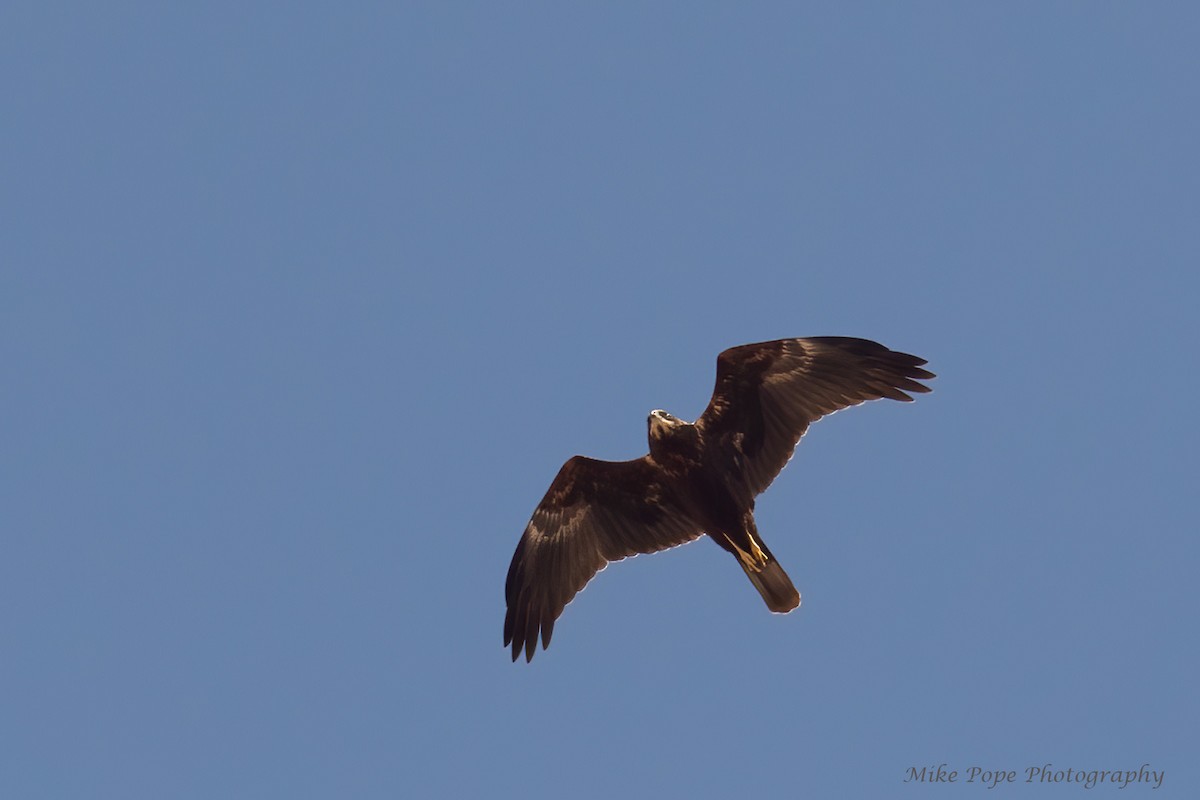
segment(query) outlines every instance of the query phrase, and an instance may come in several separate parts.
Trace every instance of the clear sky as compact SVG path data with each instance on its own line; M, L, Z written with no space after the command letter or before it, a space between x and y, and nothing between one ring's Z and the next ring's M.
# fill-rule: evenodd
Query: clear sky
M0 408L0 795L9 798L779 797L981 796L971 766L1018 772L995 796L1078 797L1079 785L1024 783L1027 768L1166 771L1155 797L1195 797L1200 790L1197 595L1197 298L1200 293L1200 10L1188 3L801 3L53 4L13 1L0 9ZM909 405L881 401L819 422L758 507L759 529L805 598L797 613L772 616L729 556L708 541L610 566L566 609L549 650L514 666L502 644L504 574L522 529L562 462L576 453L617 460L643 455L649 409L695 418L711 394L717 352L734 344L806 334L863 336L929 359L936 391ZM904 784L907 769L945 763L960 776L949 788Z

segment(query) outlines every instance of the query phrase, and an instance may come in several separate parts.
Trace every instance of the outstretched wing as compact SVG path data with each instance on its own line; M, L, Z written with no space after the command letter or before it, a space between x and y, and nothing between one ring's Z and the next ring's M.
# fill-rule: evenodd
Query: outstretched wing
M528 524L514 554L506 580L507 611L504 628L504 644L511 645L514 662L524 648L527 662L532 658L540 631L543 649L549 646L554 624L564 607L606 563L637 554L658 551L696 539L703 532L688 519L666 485L661 469L647 457L625 462L610 462L575 456L564 464Z
M827 414L873 399L913 400L906 392L930 392L930 388L916 381L935 377L923 368L925 359L893 351L873 341L843 337L816 337L779 340L741 346L724 351L718 358L716 387L710 403L696 424L701 427L711 453L722 460L733 480L747 491L749 500L766 489L786 464L809 425Z

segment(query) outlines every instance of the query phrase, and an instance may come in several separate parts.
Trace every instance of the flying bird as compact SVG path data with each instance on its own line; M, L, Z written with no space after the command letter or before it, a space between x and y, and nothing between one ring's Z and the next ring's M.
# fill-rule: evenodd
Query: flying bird
M861 338L815 337L777 340L734 347L719 354L715 389L706 411L693 423L657 409L648 414L649 454L630 461L611 462L576 455L563 465L523 532L507 573L504 642L515 662L523 649L530 662L540 634L543 650L549 646L555 622L567 604L607 563L676 546L706 535L734 557L772 612L787 613L800 605L800 595L759 534L754 517L755 500L784 468L810 424L833 412L874 399L913 400L907 392L930 392L930 387L918 382L935 376L921 368L927 361Z

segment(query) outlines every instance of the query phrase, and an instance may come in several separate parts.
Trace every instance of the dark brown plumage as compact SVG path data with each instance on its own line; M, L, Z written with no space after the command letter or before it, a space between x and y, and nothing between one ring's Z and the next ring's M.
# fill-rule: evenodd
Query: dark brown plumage
M929 392L930 388L918 382L935 376L922 368L926 361L861 338L819 337L749 344L727 350L718 357L716 386L708 407L694 424L655 409L648 418L650 454L630 461L610 462L575 456L563 465L521 536L507 575L504 638L515 662L522 650L531 661L539 635L546 649L560 612L600 569L610 562L679 545L706 534L735 557L772 612L786 613L799 606L800 596L757 532L753 515L755 497L766 489L786 464L809 425L829 413L873 399L913 400L906 392Z

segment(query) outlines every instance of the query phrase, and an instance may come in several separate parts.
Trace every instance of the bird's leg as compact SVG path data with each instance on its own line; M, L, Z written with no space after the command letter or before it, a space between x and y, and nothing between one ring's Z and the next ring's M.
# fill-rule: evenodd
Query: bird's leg
M731 537L726 536L726 539L734 549L740 561L750 570L756 573L761 571L766 565L768 561L768 557L757 544L752 536L748 538L751 550L748 552L740 547Z

